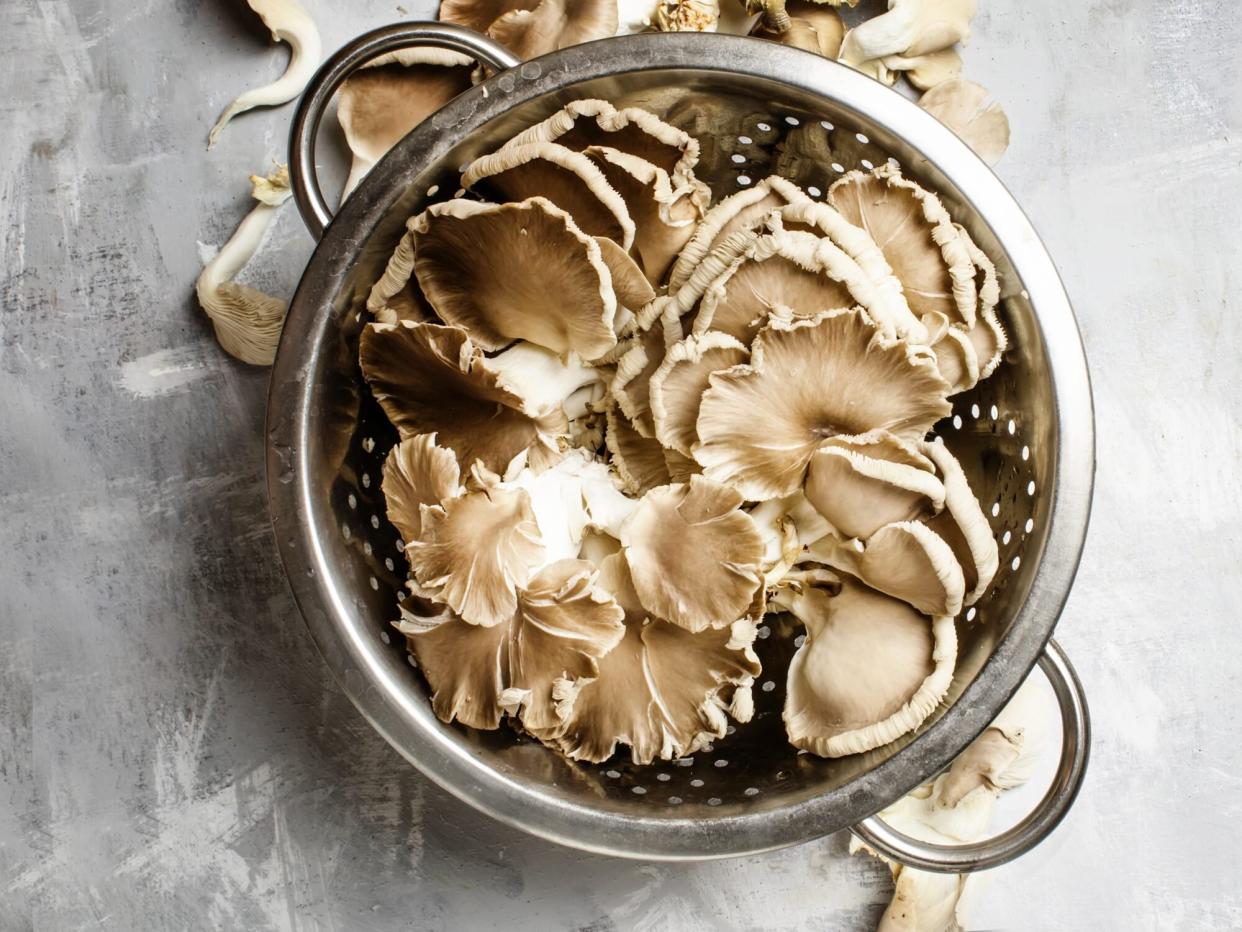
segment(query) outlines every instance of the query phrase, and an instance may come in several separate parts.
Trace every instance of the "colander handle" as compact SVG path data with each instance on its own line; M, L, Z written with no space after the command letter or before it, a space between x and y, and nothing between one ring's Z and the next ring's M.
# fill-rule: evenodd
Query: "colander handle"
M1069 810L1082 784L1089 756L1090 724L1086 699L1081 683L1067 657L1055 641L1049 641L1039 659L1039 665L1047 677L1056 696L1062 719L1062 749L1057 771L1045 795L1033 812L1009 830L991 839L963 845L942 845L926 842L897 831L876 816L863 820L849 830L868 846L885 857L909 867L937 873L964 873L996 867L1020 856L1041 842L1052 832Z
M406 22L378 28L360 36L338 50L322 65L310 81L298 104L292 125L289 148L289 167L291 188L301 216L313 236L319 238L333 215L322 193L315 165L315 143L321 121L328 104L344 80L370 60L387 53L412 47L434 47L463 53L498 72L520 65L521 60L490 38L460 26L439 22Z

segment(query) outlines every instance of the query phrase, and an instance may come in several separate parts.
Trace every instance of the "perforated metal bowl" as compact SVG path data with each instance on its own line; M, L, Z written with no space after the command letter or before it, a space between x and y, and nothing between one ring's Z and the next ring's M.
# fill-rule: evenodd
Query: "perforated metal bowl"
M961 870L1001 863L1032 844L1055 825L1072 800L1086 764L1087 714L1073 670L1048 641L1075 573L1088 518L1094 463L1093 416L1084 356L1072 312L1049 256L1020 209L989 169L933 118L882 85L817 56L764 41L722 35L644 35L586 44L522 64L482 36L442 24L404 24L362 36L327 63L302 101L295 123L291 164L299 208L316 234L330 219L313 172L313 138L324 108L343 78L366 59L401 46L432 44L463 50L494 68L495 75L447 105L389 152L326 229L292 303L274 368L268 412L270 496L273 520L293 591L315 641L345 689L373 726L428 776L482 811L548 839L599 852L646 858L713 858L789 845L853 826L936 774L989 723L1041 657L1066 714L1066 738L1058 778L1041 808L1012 832L987 844L955 851L916 844L873 820L857 830L891 856L932 869ZM598 766L576 764L507 730L485 733L443 724L433 715L424 683L389 627L406 569L379 490L381 463L396 437L359 376L356 348L367 295L412 214L457 192L460 167L573 100L584 96L644 107L697 136L704 146L698 173L721 197L754 183L778 168L817 198L845 171L896 159L906 174L932 189L996 263L1002 286L1001 314L1013 344L996 375L954 400L954 413L935 429L961 461L993 524L1003 567L989 593L958 621L960 656L948 701L917 733L865 755L826 761L795 751L783 736L783 672L799 631L785 617L769 615L756 646L765 669L756 689L756 716L704 752L670 763L638 768L623 758Z

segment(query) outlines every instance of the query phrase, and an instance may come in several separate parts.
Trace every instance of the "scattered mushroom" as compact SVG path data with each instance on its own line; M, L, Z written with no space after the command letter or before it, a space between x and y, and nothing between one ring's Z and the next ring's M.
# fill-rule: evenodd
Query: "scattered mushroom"
M235 116L252 108L275 106L286 103L300 94L318 66L322 52L320 36L314 21L297 0L247 0L250 6L271 32L273 41L290 44L290 58L285 71L279 79L265 86L244 92L228 105L210 131L208 139L208 149L214 147L223 129Z
M960 78L938 82L919 99L919 106L933 115L956 133L989 165L996 164L1009 144L1009 121L1000 105L990 98L988 91L979 84Z
M244 268L261 246L280 208L291 195L287 169L281 165L277 171L266 177L251 175L252 195L258 203L243 220L230 238L203 269L196 282L196 292L199 303L212 321L217 338L223 349L243 362L263 366L272 365L287 309L286 302L233 280Z
M776 175L714 205L695 174L700 142L641 109L577 100L464 167L461 194L412 217L366 304L375 317L359 338L362 372L400 438L383 469L388 516L404 542L409 594L397 623L426 678L439 717L489 729L505 721L576 760L602 761L624 745L638 764L694 752L752 715L751 686L761 667L750 645L767 610L791 612L807 632L789 668L785 721L790 742L822 757L862 753L920 727L946 695L956 667L956 617L988 590L998 566L996 541L959 461L930 431L951 411L947 398L993 373L1008 342L997 316L999 282L993 263L937 197L890 166L843 175L823 203Z
M842 42L839 57L842 62L891 84L892 73L883 61L893 56L911 59L941 51L969 38L971 21L977 9L977 0L889 0L888 12L865 21L847 32Z

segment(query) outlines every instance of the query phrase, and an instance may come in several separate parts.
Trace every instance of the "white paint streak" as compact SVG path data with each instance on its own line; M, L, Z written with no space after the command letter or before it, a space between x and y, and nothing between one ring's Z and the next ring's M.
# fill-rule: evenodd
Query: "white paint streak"
M141 398L152 398L178 391L186 390L194 383L219 371L221 359L217 356L204 353L203 348L197 344L157 351L122 364L120 376L121 385L132 394Z

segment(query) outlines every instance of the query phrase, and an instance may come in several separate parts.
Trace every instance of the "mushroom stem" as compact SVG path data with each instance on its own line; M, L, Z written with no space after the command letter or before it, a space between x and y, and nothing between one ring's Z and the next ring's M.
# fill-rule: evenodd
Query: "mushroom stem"
M248 0L250 6L271 32L273 41L289 43L291 51L287 68L280 78L270 84L243 92L227 106L209 133L208 150L214 147L223 129L236 115L256 107L276 106L288 102L301 93L319 64L322 52L320 35L313 19L296 0Z
M242 271L261 246L281 206L290 196L287 171L283 166L269 178L251 176L254 197L260 201L241 222L231 237L204 268L196 282L196 293L201 306L212 320L218 340L226 351L244 362L255 365L270 365L273 361L287 306L285 302L248 286L234 283L233 278Z
M498 374L498 383L524 399L529 414L538 415L562 406L580 388L602 382L602 372L584 363L572 352L566 360L545 348L526 341L520 341L486 361L487 368Z

